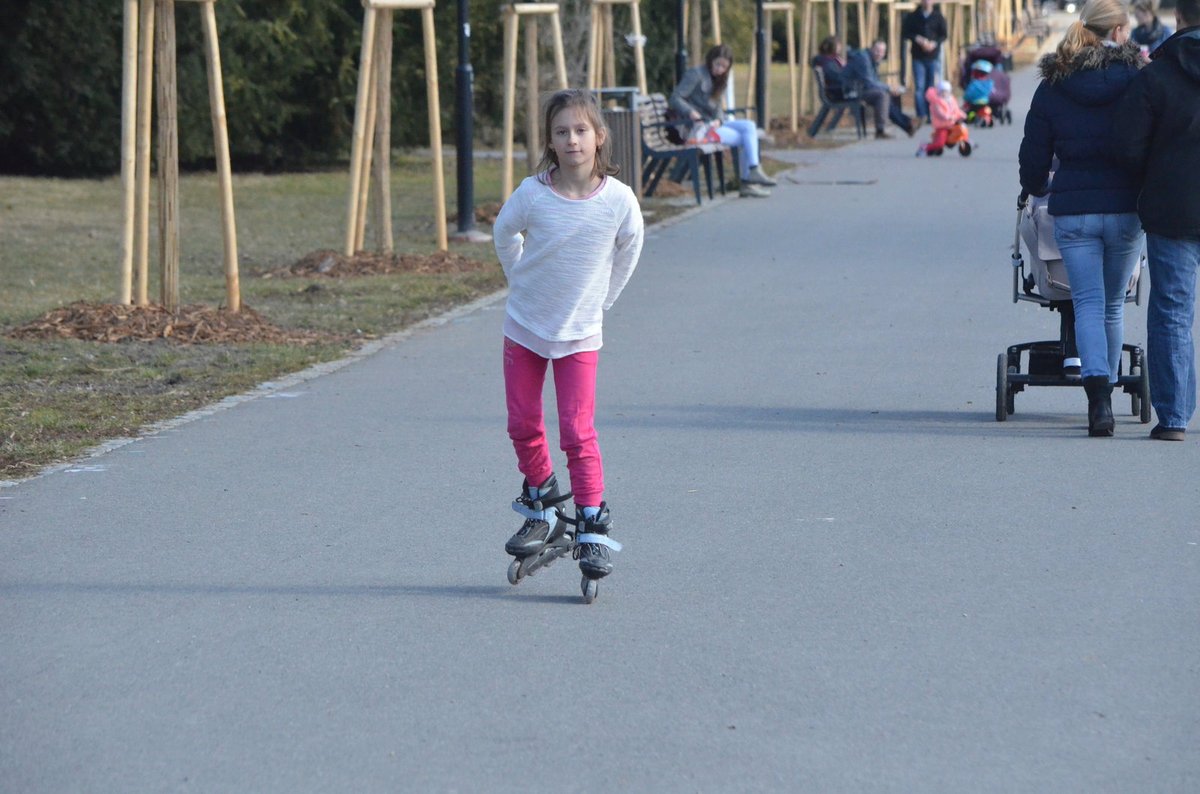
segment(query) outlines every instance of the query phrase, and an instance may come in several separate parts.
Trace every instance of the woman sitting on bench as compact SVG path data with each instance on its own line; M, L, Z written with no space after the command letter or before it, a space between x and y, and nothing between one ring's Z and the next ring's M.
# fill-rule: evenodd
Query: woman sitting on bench
M771 192L764 187L775 186L776 181L764 173L760 167L757 128L753 121L737 119L725 119L720 108L718 99L724 92L732 62L732 52L727 45L720 44L711 48L706 55L704 64L692 68L686 71L670 97L670 106L680 120L681 135L686 139L695 123L708 123L712 125L722 144L738 148L740 171L740 195L744 197L767 197Z

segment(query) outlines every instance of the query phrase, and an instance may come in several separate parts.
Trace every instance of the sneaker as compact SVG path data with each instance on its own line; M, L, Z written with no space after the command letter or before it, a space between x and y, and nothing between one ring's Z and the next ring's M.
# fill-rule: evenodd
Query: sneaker
M923 126L924 120L920 117L914 117L911 121L907 130L906 131L908 136L913 137L918 130Z
M771 196L771 192L768 190L755 184L743 182L739 190L739 197L746 197L765 198Z
M744 183L755 184L770 187L777 185L777 181L764 173L759 165L750 168L748 174L742 181Z
M1169 428L1159 424L1154 427L1150 433L1150 438L1155 440L1176 441L1181 441L1185 440L1185 434L1186 430L1183 428Z
M893 136L884 130L877 130L874 137L877 139L891 139L895 136Z

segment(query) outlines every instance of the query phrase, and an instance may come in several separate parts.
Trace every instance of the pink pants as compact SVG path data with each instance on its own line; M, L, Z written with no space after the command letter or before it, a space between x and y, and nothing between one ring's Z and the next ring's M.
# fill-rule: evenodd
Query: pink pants
M559 421L560 448L566 453L571 486L576 506L599 506L604 492L602 460L594 426L595 392L598 351L590 351L552 360ZM504 342L504 370L508 416L508 431L518 459L518 468L531 485L540 485L554 471L543 418L542 394L548 360L505 337Z

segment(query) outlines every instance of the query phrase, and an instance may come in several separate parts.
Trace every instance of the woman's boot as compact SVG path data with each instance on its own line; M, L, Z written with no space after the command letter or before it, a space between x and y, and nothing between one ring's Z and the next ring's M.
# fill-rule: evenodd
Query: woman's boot
M1088 398L1088 428L1089 436L1104 437L1113 435L1115 423L1111 403L1112 385L1107 376L1090 376L1082 379L1084 388Z

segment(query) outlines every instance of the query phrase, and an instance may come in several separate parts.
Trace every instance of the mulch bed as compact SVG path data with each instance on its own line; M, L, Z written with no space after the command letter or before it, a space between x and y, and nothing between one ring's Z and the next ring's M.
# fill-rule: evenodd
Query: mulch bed
M164 340L181 344L260 343L303 345L329 340L329 335L316 332L277 328L252 309L243 306L238 313L203 305L186 305L172 313L162 306L133 306L121 304L102 304L79 301L51 311L31 322L11 330L7 335L12 338L30 340L70 339L111 343Z
M311 277L326 277L335 278L402 273L419 273L426 274L471 272L486 269L490 265L454 253L441 251L426 255L406 253L394 254L361 251L350 257L333 250L316 250L291 265L263 273L262 278Z

